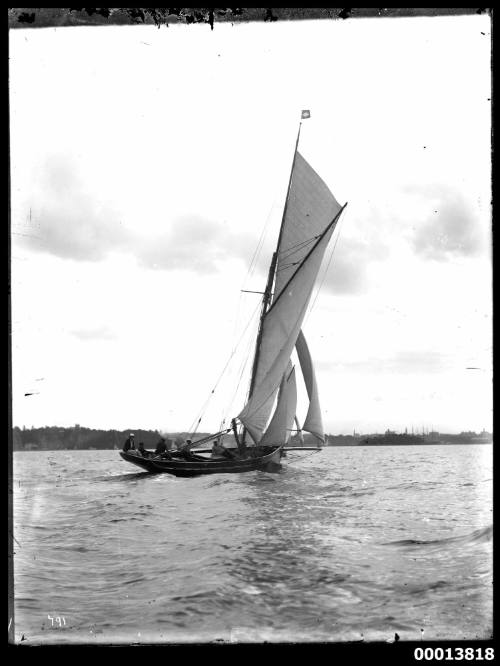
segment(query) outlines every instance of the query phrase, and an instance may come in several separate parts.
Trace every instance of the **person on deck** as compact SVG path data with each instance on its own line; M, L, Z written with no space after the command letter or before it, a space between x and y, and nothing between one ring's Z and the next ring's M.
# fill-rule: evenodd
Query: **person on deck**
M166 452L167 448L166 441L164 437L161 437L161 438L157 445L155 450L155 454L161 454Z
M154 452L154 456L164 459L172 459L172 456L169 451L166 441L163 436L158 443Z
M144 457L149 457L149 451L147 451L144 447L144 443L142 442L140 442L137 450L140 455Z
M227 451L225 447L217 440L214 440L211 452L211 456L214 457L227 457Z
M193 453L191 452L189 447L191 446L193 440L187 439L185 444L183 448L180 449L179 454L183 457L189 460L189 459L193 458Z
M240 454L236 449L230 448L226 448L223 444L214 441L212 450L212 454L215 457L222 457L228 459L232 459L236 460L240 459Z
M131 433L127 439L124 444L123 449L124 453L130 450L135 450L134 435L135 434Z

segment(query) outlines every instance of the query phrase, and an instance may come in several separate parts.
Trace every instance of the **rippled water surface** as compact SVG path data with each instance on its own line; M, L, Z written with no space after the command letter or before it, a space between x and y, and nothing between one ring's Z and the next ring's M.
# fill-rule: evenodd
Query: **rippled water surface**
M256 472L185 479L139 472L120 458L117 451L15 452L14 461L15 637L31 643L75 642L90 643L245 641L321 641L386 640L397 632L401 640L490 638L492 630L492 445L437 446L334 447L312 454L290 454L279 474Z

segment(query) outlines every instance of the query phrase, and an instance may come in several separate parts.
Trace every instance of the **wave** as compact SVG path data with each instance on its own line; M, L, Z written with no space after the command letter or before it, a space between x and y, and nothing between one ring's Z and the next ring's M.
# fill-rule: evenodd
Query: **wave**
M137 472L139 473L134 473L105 475L101 475L93 479L94 481L99 482L108 482L125 481L129 481L150 478L154 480L155 476L149 472Z
M139 577L121 582L121 585L128 585L147 580L145 576L139 576Z
M492 540L493 530L493 525L488 526L488 527L476 530L466 535L449 537L433 540L422 540L410 539L386 542L381 545L398 546L428 546L452 544L484 543Z

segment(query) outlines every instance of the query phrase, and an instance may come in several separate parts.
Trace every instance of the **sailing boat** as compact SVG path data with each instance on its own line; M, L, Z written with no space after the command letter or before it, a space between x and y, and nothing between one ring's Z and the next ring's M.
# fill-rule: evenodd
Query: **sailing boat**
M304 334L301 328L326 249L345 205L341 206L323 181L298 151L300 123L277 245L270 264L267 282L263 296L248 397L243 409L232 421L232 427L193 442L189 442L178 452L145 457L135 452L120 452L122 458L151 472L163 472L181 476L191 476L214 473L238 473L255 470L272 470L280 467L280 462L290 438L295 420L299 431L304 430L312 434L321 446L325 439L313 362ZM297 392L296 374L290 358L295 348L309 398L308 412L301 429L296 420ZM190 451L205 442L222 436L233 429L237 445L237 451L226 449L224 457L204 456L207 450ZM310 117L309 111L303 111L301 119Z

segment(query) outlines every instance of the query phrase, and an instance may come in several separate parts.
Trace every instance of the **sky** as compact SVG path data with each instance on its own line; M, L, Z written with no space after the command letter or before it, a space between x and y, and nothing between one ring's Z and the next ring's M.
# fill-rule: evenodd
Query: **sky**
M150 428L170 432L191 430L200 417L199 431L215 430L243 408L258 320L259 296L241 290L263 290L279 230L301 110L310 109L311 118L302 122L299 149L341 203L349 202L328 249L303 328L315 363L326 433L434 430L445 432L492 429L491 118L490 18L486 15L457 17L333 20L236 24L196 25L44 28L10 30L12 365L12 421L17 426L80 425L93 428Z

